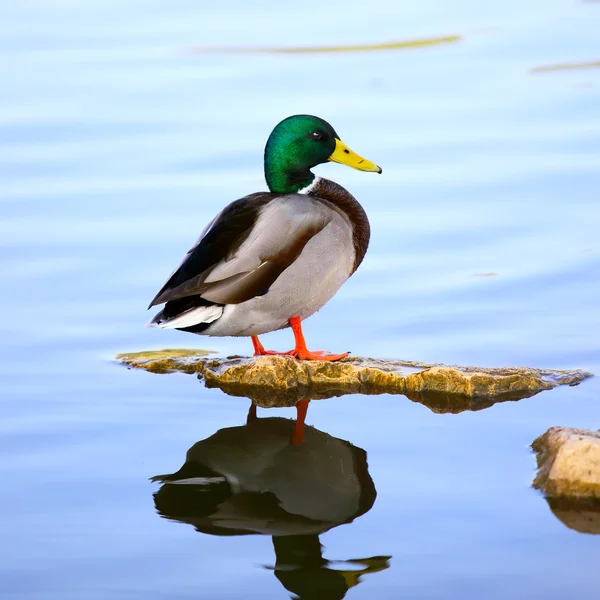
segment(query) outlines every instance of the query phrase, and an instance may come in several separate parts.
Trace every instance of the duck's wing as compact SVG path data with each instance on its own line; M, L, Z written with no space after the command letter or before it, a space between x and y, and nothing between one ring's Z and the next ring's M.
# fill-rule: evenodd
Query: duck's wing
M273 283L286 268L296 260L309 240L329 223L333 215L332 209L317 199L304 195L279 195L271 193L257 193L245 197L230 204L216 217L148 307L191 296L200 296L208 301L220 304L237 304L266 293Z

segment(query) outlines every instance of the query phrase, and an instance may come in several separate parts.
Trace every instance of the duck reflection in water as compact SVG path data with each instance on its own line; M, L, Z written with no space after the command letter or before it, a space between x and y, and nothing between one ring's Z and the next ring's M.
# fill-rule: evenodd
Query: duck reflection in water
M358 584L361 576L389 568L389 556L330 561L323 557L319 535L337 526L351 522L371 509L376 497L376 490L368 471L366 451L304 424L309 400L302 400L296 406L298 414L296 422L282 418L257 418L256 407L251 405L246 425L221 429L208 438L197 442L188 450L185 463L175 474L155 476L152 480L163 484L154 495L156 509L162 517L193 525L198 532L223 536L258 534L272 536L276 559L274 574L287 590L304 600L341 600L350 588Z

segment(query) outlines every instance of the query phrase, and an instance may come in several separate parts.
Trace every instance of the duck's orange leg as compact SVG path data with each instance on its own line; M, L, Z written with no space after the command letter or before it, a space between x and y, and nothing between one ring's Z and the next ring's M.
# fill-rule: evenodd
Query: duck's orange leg
M254 349L254 356L257 356L266 355L267 353L259 339L258 336L251 336L252 341Z
M294 432L291 441L292 445L298 445L303 442L304 428L307 411L310 400L306 399L301 400L296 403L297 416Z
M294 334L295 340L295 348L287 352L278 352L265 349L257 336L252 336L252 340L254 348L254 356L271 355L284 355L293 356L301 360L313 360L336 361L348 356L348 352L340 354L333 354L323 351L308 351L301 327L301 320L299 316L294 316L288 320Z

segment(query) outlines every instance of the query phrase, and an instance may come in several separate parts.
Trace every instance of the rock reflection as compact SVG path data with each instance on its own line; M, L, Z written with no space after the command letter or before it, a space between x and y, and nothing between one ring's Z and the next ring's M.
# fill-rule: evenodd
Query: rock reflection
M546 498L550 509L555 516L566 526L571 529L581 533L594 534L600 534L600 501L587 500L587 501L558 498Z
M331 561L323 557L319 535L337 526L351 522L371 509L376 497L376 490L368 471L367 456L363 449L304 424L304 419L309 400L298 403L298 418L296 422L282 418L257 418L255 405L251 406L245 425L221 429L209 437L194 444L188 451L184 465L175 473L152 477L163 485L154 495L156 509L162 517L193 525L198 532L212 535L231 536L256 534L272 536L276 562L272 568L276 577L288 591L304 599L342 599L350 588L358 584L361 576L389 568L389 557L382 556Z
M512 401L517 401L537 395L540 391L529 390L529 391L522 390L514 392L507 392L493 398L485 397L477 397L433 391L413 392L405 392L406 397L429 408L432 412L440 414L445 414L449 413L456 414L466 411L479 411L489 408L498 403Z
M435 391L407 391L396 395L405 397L412 401L423 405L435 413L442 414L452 413L456 414L466 411L479 411L489 408L498 403L519 400L537 395L541 391L535 390L508 392L492 397L474 397L460 394ZM270 390L250 389L246 386L231 385L215 386L229 396L250 398L257 406L265 408L298 406L303 400L298 400L298 390L275 394ZM310 390L310 400L323 400L352 394L358 392L332 388L324 392ZM367 399L369 394L358 391ZM306 390L302 390L304 394L307 394Z

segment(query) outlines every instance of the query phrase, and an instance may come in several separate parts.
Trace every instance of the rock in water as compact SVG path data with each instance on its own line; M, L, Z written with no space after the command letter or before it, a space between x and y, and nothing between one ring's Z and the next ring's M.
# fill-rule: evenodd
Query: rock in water
M537 454L538 473L532 485L542 491L550 498L564 498L582 500L600 500L600 431L594 431L564 427L551 427L548 431L534 441L531 446Z
M218 359L195 356L188 351L182 357L175 350L156 351L151 357L145 353L123 354L116 357L128 366L156 372L180 371L188 373L198 373L208 387L217 387L231 395L246 396L265 406L293 404L300 398L321 399L353 393L368 394L402 394L427 405L437 412L456 412L486 407L497 401L521 399L560 385L576 385L592 374L581 371L555 371L526 368L488 368L435 365L413 362L351 357L336 362L318 361L300 361L289 356L233 357ZM458 408L449 399L461 399Z

